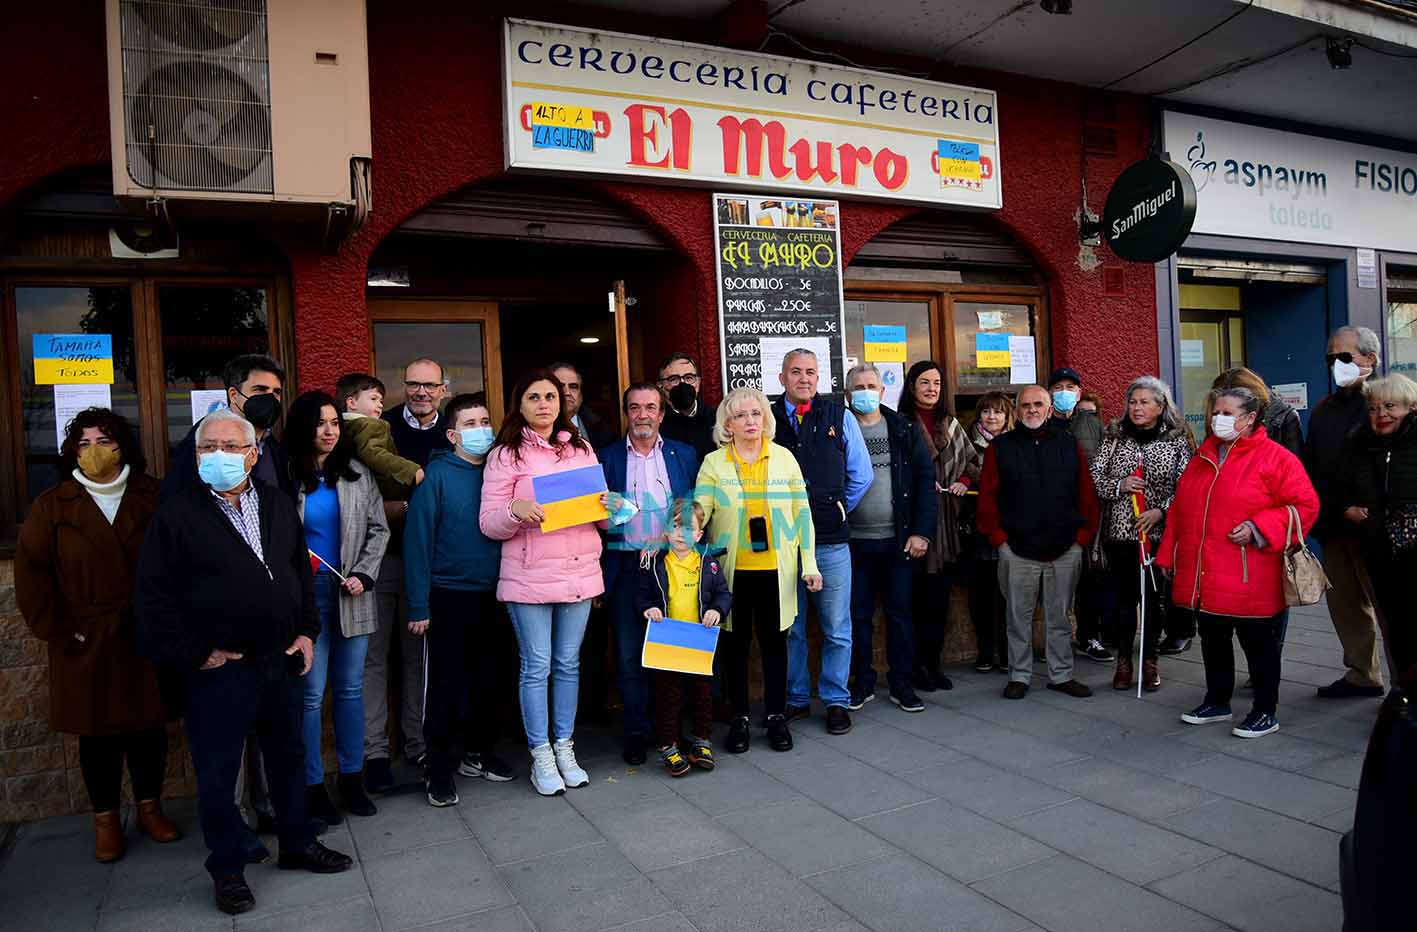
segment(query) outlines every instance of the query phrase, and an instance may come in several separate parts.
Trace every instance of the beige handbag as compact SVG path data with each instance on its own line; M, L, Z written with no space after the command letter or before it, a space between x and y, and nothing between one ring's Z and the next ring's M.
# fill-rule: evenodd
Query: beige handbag
M1303 537L1302 527L1296 507L1287 506L1289 516L1283 555L1283 585L1286 604L1292 606L1312 605L1320 601L1331 585L1317 557L1308 549Z

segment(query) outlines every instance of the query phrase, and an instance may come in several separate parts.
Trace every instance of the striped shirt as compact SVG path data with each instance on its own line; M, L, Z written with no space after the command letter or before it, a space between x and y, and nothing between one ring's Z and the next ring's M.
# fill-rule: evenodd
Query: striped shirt
M213 490L212 494L220 508L237 532L252 550L258 559L265 565L260 529L259 500L254 483L248 483L247 489L239 495L240 506L239 510L222 495Z

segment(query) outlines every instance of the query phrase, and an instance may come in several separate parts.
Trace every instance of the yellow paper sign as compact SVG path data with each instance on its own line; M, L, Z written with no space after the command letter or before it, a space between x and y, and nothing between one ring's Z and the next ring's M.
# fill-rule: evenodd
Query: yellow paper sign
M588 107L543 103L531 103L531 118L534 125L561 127L593 131L595 127L593 110Z
M988 350L976 352L976 366L982 369L1009 368L1011 364L1011 355L1009 351Z
M905 362L907 358L907 343L864 343L863 356L867 361L878 362Z
M939 173L942 178L958 178L977 181L982 179L981 162L961 159L943 158L939 160Z

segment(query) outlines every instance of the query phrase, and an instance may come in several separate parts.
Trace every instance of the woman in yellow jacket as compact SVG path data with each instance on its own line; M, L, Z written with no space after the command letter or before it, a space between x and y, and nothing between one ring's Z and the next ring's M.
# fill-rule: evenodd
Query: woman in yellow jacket
M720 448L706 457L700 469L694 496L706 514L705 544L714 550L725 550L721 563L733 594L733 607L720 638L721 670L725 692L735 714L725 747L730 753L743 753L749 748L748 660L755 630L762 660L768 741L775 751L791 750L792 740L785 717L787 667L786 634L796 617L798 573L810 591L818 591L822 585L814 554L815 535L803 476L791 451L774 445L775 423L767 397L759 390L743 388L730 392L718 407L714 436Z

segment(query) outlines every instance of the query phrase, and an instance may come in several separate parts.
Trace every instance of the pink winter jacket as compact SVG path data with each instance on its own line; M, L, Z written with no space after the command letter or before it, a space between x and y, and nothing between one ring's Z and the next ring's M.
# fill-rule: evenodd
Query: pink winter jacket
M544 533L536 524L521 524L510 514L509 505L513 499L534 500L533 476L599 464L595 454L582 448L562 446L562 458L550 443L529 429L525 433L518 460L514 460L508 447L498 446L491 451L485 468L479 520L481 531L490 538L503 541L497 597L503 602L538 604L578 602L601 595L605 591L600 562L601 538L595 525L585 524ZM563 431L557 440L570 439Z

